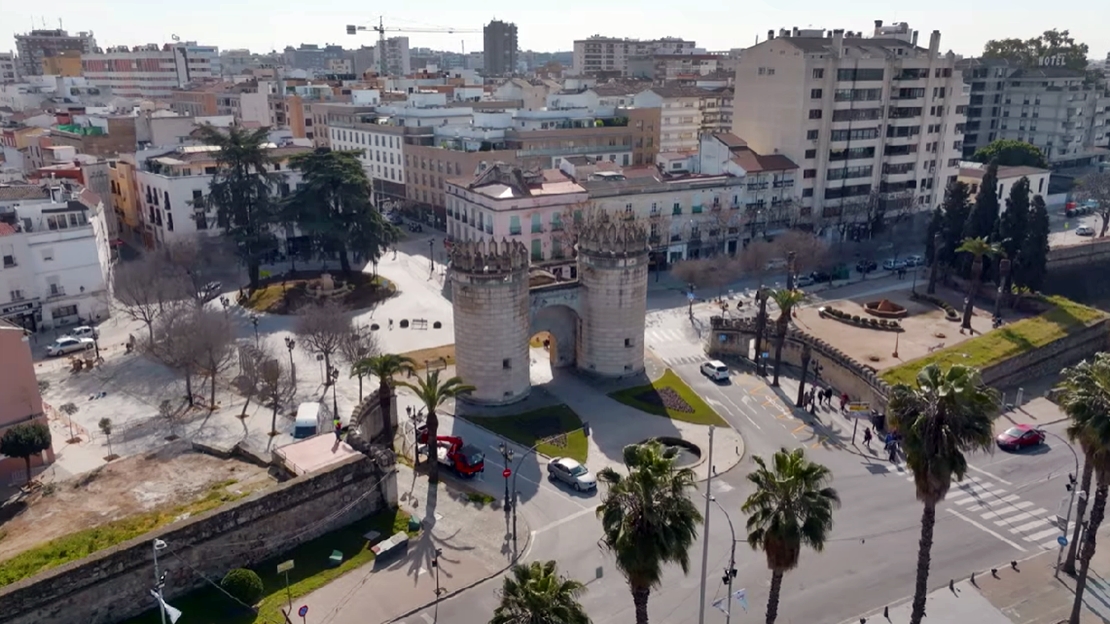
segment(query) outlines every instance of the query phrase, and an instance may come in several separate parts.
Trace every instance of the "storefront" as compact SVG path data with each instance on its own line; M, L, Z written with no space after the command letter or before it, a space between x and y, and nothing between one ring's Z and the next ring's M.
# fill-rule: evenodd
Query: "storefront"
M24 301L26 302L12 303L0 308L0 318L8 322L16 325L33 332L37 330L38 324L41 320L41 312L37 301Z

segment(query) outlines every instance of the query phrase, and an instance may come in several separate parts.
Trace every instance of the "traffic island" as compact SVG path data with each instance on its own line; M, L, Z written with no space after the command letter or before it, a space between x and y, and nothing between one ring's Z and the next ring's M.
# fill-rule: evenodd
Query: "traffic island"
M680 378L669 368L660 378L648 384L624 389L609 393L609 397L619 402L647 413L699 425L713 425L727 428L727 423Z
M282 315L294 314L304 305L333 299L346 308L355 310L369 308L395 295L398 291L392 282L382 277L353 270L349 275L319 271L299 271L265 278L259 288L243 298L240 302L243 307L259 312Z
M520 414L507 416L482 416L464 415L463 418L527 448L536 447L536 452L549 457L570 457L584 464L588 455L588 445L581 418L567 405L556 405L541 408Z

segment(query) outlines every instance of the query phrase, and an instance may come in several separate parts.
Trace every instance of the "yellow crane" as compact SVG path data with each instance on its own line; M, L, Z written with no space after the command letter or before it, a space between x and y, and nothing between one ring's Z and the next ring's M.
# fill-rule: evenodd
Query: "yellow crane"
M380 74L383 78L388 75L385 51L385 40L387 32L408 33L429 33L444 34L467 33L479 33L484 31L479 29L435 28L424 28L416 29L384 27L383 20L380 16L378 25L365 26L347 25L346 30L348 35L354 35L361 31L376 31L379 36L379 40L377 52L379 63Z

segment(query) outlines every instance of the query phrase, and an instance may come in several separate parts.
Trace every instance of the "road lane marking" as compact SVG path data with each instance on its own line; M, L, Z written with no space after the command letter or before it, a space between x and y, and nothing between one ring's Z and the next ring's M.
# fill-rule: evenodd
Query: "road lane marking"
M1014 485L1012 483L994 475L986 471L969 464L968 468L975 471L987 476L1004 484L1010 486Z
M1046 510L1040 508L1024 511L1008 507L1007 509L994 512L989 512L980 516L984 520L998 518L995 525L1009 525L1018 521L1028 520L1043 515L1048 514ZM1015 511L1021 512L1015 514Z
M1025 501L1021 501L1010 504L1006 510L1000 511L989 512L981 517L985 520L997 517L1016 511L1027 509L1034 506L1033 502Z
M1064 533L1057 527L1053 527L1053 528L1031 535L1026 538L1030 541L1038 541L1044 540L1050 537L1062 535ZM1056 542L1052 542L1052 546L1057 546Z
M588 508L585 508L575 513L556 521L550 523L531 532L535 535L548 531L557 527L575 520L590 513L596 513L596 509L592 507Z
M948 508L947 512L952 515L960 519L1005 543L1022 552L1026 552L1026 549L996 532L965 516L954 510Z
M1043 517L1036 520L1015 528L1012 530L1020 533L1024 533L1031 530L1042 526L1047 523L1051 523L1048 519Z
M791 433L794 435L806 429L810 425L806 425L804 424L794 429Z

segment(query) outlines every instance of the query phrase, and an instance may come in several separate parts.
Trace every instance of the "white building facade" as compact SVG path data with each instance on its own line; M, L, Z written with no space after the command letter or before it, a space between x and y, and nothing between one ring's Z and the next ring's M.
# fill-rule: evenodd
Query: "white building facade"
M630 59L658 54L668 55L690 53L696 50L696 43L678 38L664 38L652 40L642 40L605 37L597 35L583 40L575 40L573 45L572 68L576 74L593 74L601 72L620 72L623 77L629 75L628 63Z
M104 54L82 54L82 69L84 77L92 84L101 87L111 88L114 95L129 98L144 98L171 99L173 91L193 81L220 77L218 48L210 46L199 46L194 42L161 45L149 44L144 46L109 48Z

